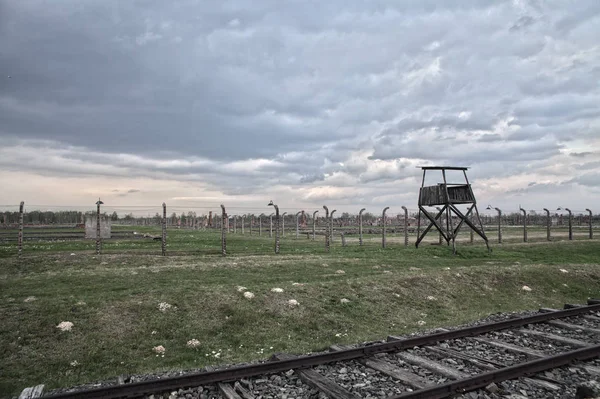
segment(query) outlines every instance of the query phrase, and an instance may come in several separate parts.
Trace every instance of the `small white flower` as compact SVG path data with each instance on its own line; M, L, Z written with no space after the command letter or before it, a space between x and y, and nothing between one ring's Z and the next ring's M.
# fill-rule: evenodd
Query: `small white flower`
M299 302L298 301L294 299L290 299L289 301L288 299L288 304L293 307L294 306L298 306L299 304Z
M151 333L151 335L156 335L157 333L156 329L155 331L154 329Z
M420 320L416 323L420 326L424 326L426 323L425 321L421 320Z
M524 291L532 291L532 290L529 286L525 285L521 288Z
M564 269L560 268L562 269L558 269L563 273L568 273L568 270Z
M394 296L399 297L397 298L401 297L401 295L396 293L394 293Z
M192 339L188 341L186 345L190 348L195 348L199 346L200 346L200 341L199 341L196 339Z
M71 362L70 361L70 365L73 367L75 367L79 365L79 363L75 360Z
M340 298L340 302L343 304L349 303L350 301L350 300L346 298L342 298L341 300Z
M284 292L285 291L281 288L273 288L272 287L271 292L280 293Z
M568 287L568 285L564 283L562 284L564 287Z
M158 304L158 308L161 312L165 312L173 308L174 308L173 305L170 304L165 302L162 302Z
M237 290L238 292L242 292L247 290L247 288L243 286L237 286Z
M247 291L245 292L244 293L244 297L248 299L251 299L255 297L254 293Z
M25 298L24 302L31 302L36 300L38 299L34 296L30 296L26 298Z
M336 272L334 273L339 274L345 274L345 271L343 270L336 270Z
M62 321L56 326L62 331L71 331L72 328L74 324L72 322L66 321Z
M336 333L335 335L336 337L340 337L343 335L340 333Z
M427 300L433 301L438 300L433 296L427 296Z
M156 353L162 355L166 352L166 349L161 345L154 347L153 350Z

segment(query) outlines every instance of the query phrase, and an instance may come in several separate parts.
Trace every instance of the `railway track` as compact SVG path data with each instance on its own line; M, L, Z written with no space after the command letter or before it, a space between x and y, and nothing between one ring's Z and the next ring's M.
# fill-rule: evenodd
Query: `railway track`
M552 398L573 397L576 382L600 378L600 304L600 300L590 300L587 305L566 305L564 310L542 309L537 314L451 330L440 329L437 333L406 338L391 336L384 342L355 347L345 346L332 346L329 352L303 356L277 354L268 362L220 369L208 368L203 372L165 378L48 395L43 398L63 399L72 398L116 398L129 397L202 399L216 397L232 399L303 398L341 398L381 397L405 399L454 397L470 399L503 397Z

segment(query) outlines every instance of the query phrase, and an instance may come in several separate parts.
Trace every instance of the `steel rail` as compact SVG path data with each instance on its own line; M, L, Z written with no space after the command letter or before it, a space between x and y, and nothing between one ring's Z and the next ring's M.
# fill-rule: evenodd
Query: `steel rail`
M238 366L216 371L192 373L187 375L104 387L78 391L66 392L45 396L44 398L58 399L77 398L102 399L141 396L158 392L219 382L232 381L264 374L280 372L294 369L305 368L332 362L350 360L383 352L396 351L424 345L429 345L448 340L467 337L520 326L542 322L553 319L574 316L593 311L600 311L600 303L591 305L522 317L474 326L406 339L392 340L388 342L338 351L304 356L289 360L273 361L246 366Z
M442 384L429 388L424 389L391 397L391 399L439 399L485 387L487 385L521 377L529 376L536 373L569 364L574 361L594 358L600 356L600 345L596 345L535 360L476 375L472 377Z

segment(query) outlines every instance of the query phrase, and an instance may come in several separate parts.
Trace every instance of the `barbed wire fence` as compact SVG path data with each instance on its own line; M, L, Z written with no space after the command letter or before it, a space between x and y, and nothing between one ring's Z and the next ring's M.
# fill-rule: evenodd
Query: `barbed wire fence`
M410 246L415 243L418 231L426 228L427 224L421 214L421 227L418 226L419 212L417 208L406 207L377 209L361 208L356 213L336 211L335 206L298 209L280 207L276 209L238 206L170 206L166 204L155 206L121 206L98 204L97 210L93 207L28 205L23 203L18 205L1 205L0 253L7 256L46 250L91 251L98 253L112 253L129 252L168 255L189 254L252 255L326 253L331 251L385 249ZM513 210L508 212L488 206L480 216L489 242L494 243L593 239L595 226L600 225L600 216L589 209L551 208ZM467 226L463 224L456 238L459 244L476 244L484 241ZM441 235L434 228L423 241L426 245L446 245ZM88 226L93 226L97 234L92 234ZM101 229L100 225L105 226L108 232ZM449 221L441 220L447 225Z

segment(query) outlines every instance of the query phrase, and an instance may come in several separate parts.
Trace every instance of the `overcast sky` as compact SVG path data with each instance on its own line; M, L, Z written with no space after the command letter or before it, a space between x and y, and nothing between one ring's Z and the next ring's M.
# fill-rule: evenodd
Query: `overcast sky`
M420 172L417 165L455 165L471 167L469 176L480 205L492 204L509 210L566 207L600 210L600 1L378 0L283 1L279 0L225 1L0 0L0 204L93 205L99 195L107 205L118 207L167 204L173 206L215 207L221 202L231 207L264 209L270 198L289 211L320 208L323 204L354 212L363 207L378 213L384 205L397 214L401 205L416 209Z

